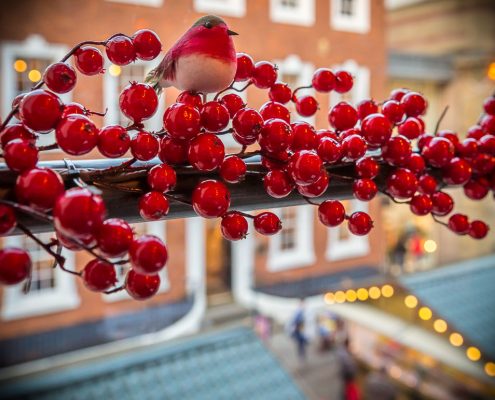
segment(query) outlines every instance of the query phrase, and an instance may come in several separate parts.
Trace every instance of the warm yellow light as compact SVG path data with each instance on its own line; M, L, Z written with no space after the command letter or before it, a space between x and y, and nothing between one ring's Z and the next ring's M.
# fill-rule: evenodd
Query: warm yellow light
M116 77L120 75L121 73L121 67L117 65L113 64L109 66L109 74L112 76Z
M431 253L435 252L437 248L437 243L433 240L429 239L424 242L424 249L427 253Z
M384 297L389 298L393 296L394 292L394 288L390 285L387 284L387 285L382 286L381 291L381 293Z
M427 307L421 307L418 312L419 317L423 320L427 321L427 320L431 319L432 315L432 311Z
M335 300L337 303L341 303L345 302L346 298L345 293L342 291L337 291L335 294Z
M493 362L487 362L484 367L484 369L487 375L493 377L495 377L495 363Z
M335 297L333 293L329 292L330 293L326 293L324 297L324 300L326 304L334 304L335 301Z
M28 74L28 77L31 82L38 82L41 78L41 74L39 70L33 69L34 70L30 70Z
M361 288L357 290L357 298L361 301L365 301L367 300L369 295L368 296L368 292L365 288Z
M356 291L352 289L350 289L346 291L345 295L348 302L352 302L356 301L357 297Z
M24 60L20 59L19 59L15 61L13 65L15 71L20 73L25 72L27 68L27 64Z
M479 349L475 347L471 346L466 350L466 354L468 358L472 361L478 361L481 357L481 353Z
M495 62L492 62L489 66L487 74L488 78L492 80L495 80Z
M375 286L374 286L369 289L369 295L371 299L377 299L381 296L381 292L379 288Z
M433 325L433 326L436 332L442 333L446 331L447 329L447 324L445 321L441 319L436 319Z
M409 295L405 297L404 301L405 305L409 308L414 308L418 305L418 301L416 297L412 295Z
M463 337L458 333L452 333L449 338L450 343L454 346L458 347L462 345L463 343Z

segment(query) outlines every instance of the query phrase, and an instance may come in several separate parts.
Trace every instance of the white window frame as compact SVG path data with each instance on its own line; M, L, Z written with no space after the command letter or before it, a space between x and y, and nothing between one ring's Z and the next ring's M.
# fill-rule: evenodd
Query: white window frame
M315 69L313 64L310 62L304 62L298 55L290 54L284 59L274 60L274 62L278 68L278 73L280 77L284 74L297 76L297 87L290 88L294 90L298 87L307 86L311 84L313 73ZM297 114L294 107L294 112L297 117L297 121L304 121L314 125L315 121L315 116L307 117L303 117ZM302 89L297 92L297 96L310 95L314 95L314 89Z
M309 205L295 207L296 216L295 227L295 236L294 248L290 249L282 249L282 235L279 233L270 237L267 259L267 269L272 272L276 272L286 270L310 266L315 263L315 258L313 237L314 219L313 207ZM282 214L282 209L275 209L271 211L280 217Z
M54 270L55 274L55 288L48 288L38 291L33 290L26 294L22 293L24 282L17 285L4 287L3 301L2 303L1 316L3 320L12 320L49 314L74 309L79 306L80 300L75 281L75 276L62 270L58 267ZM75 270L75 258L73 252L63 249L61 254L66 260L65 267L70 270ZM7 247L22 247L22 242L23 236L13 236L4 238L3 245ZM33 265L36 260L32 256Z
M166 221L153 221L145 223L146 229L146 234L154 235L166 242ZM125 289L111 294L102 294L104 301L109 302L114 302L124 300L132 299ZM170 288L170 282L168 276L168 267L166 266L159 272L160 280L161 278L160 286L157 293L163 293L167 292ZM116 285L119 286L124 283L125 275L123 276L119 276L119 281Z
M194 0L193 4L196 12L203 13L217 14L225 16L235 17L240 18L245 16L246 12L246 0Z
M369 239L368 235L358 236L351 233L347 239L343 240L339 238L340 229L348 229L347 224L344 223L337 227L328 228L327 243L325 256L328 261L337 261L346 259L362 257L368 255L370 251ZM352 200L350 203L352 208L345 211L349 215L356 211L368 212L368 203L356 200Z
M331 5L330 20L330 26L336 30L364 34L369 32L370 28L370 0L353 0L356 2L355 9L356 13L350 16L342 13L342 0L330 0Z
M353 76L354 80L353 88L351 90L351 102L354 106L361 100L370 98L370 71L368 67L360 65L354 60L350 59L339 65L335 65L333 68L334 71L339 70L344 70L348 72ZM330 92L330 104L333 106L342 100L342 95L334 91Z
M291 9L283 5L281 0L270 0L270 17L273 22L305 26L313 26L315 22L315 0L299 0L299 4L297 8Z
M157 8L162 6L163 4L163 0L105 0L107 1L116 3L120 3L136 5L144 6L155 7Z

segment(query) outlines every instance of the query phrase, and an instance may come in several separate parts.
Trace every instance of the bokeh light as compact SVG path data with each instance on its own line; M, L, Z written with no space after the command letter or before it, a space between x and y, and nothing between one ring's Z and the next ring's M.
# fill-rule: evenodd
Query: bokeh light
M479 349L475 347L471 346L466 350L466 354L468 358L472 361L478 361L481 357L481 353Z
M455 332L450 335L449 340L452 345L458 347L462 345L463 343L463 337L458 333Z
M28 79L32 82L38 82L41 78L41 72L35 69L33 69L29 71L28 75Z
M433 326L436 332L443 333L447 330L447 324L444 320L440 319L436 319L438 320L435 320Z
M345 294L346 297L346 301L351 302L352 302L356 301L357 297L356 291L352 289L348 289Z
M369 289L369 297L376 300L377 299L381 296L381 292L379 288L375 286L374 286Z
M359 288L357 291L357 298L361 301L365 301L368 299L369 295L367 289L363 288Z
M431 319L432 315L432 311L427 307L421 307L418 312L418 314L421 319L426 321Z
M110 75L116 77L120 75L122 70L120 66L113 64L111 64L108 70Z
M27 68L27 64L24 60L20 59L19 59L15 61L13 65L14 66L14 70L19 73L25 72Z
M429 239L424 242L424 249L427 253L431 253L435 252L437 248L437 243L433 240Z
M341 303L345 302L346 298L345 293L342 291L337 291L335 294L335 300L337 303Z
M409 308L414 308L418 305L418 301L416 297L412 295L409 295L405 297L404 301L405 305Z
M394 292L394 288L390 285L386 284L388 285L384 285L381 289L381 293L385 298L389 298L393 296Z
M487 362L484 367L484 369L487 375L493 377L495 377L495 363L493 362Z

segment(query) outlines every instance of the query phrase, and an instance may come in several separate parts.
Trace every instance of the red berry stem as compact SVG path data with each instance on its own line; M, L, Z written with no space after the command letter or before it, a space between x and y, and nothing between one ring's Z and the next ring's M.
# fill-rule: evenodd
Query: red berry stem
M308 203L315 206L319 206L320 204L313 201L309 198L305 196L301 196L305 199L305 201Z
M49 224L53 224L53 218L49 215L42 212L36 210L31 207L24 205L11 201L3 199L0 199L0 204L5 204L10 206L18 211L19 211L49 223Z
M441 123L447 112L449 108L449 106L447 105L442 112L436 123L433 135L436 136L439 129Z
M313 85L309 85L307 86L303 86L296 88L293 92L291 101L295 102L297 98L296 94L297 94L298 91L305 89L312 89L313 87Z
M227 214L233 212L237 213L245 217L249 218L254 219L256 216L246 213L240 211L236 211L232 210L225 214Z
M448 223L446 223L438 219L438 217L437 217L433 214L431 214L432 217L435 222L448 228L449 228L449 227Z
M113 289L102 292L105 294L112 294L118 292L119 292L125 289L125 285L122 285Z
M411 202L407 201L400 201L395 198L390 194L386 191L381 191L379 192L385 195L391 199L394 203L399 204L408 204Z
M47 151L52 150L60 148L59 147L57 143L53 143L49 145L41 146L37 147L38 151Z
M119 165L103 169L98 171L94 171L94 176L99 177L109 175L116 175L124 172L138 160L136 158L132 158L128 160Z
M97 187L100 187L104 189L108 189L118 191L132 193L144 193L145 191L139 188L126 186L127 185L118 185L118 184L101 181L93 181L92 184Z
M241 92L245 91L248 87L252 85L252 83L250 80L244 87L240 88L236 88L233 86L235 82L234 80L228 87L224 89L217 93L214 97L214 101L217 101L219 96L225 92L229 90L232 90L237 92Z
M178 202L192 206L192 202L179 195L179 196L172 194L169 191L167 194L166 192L166 197Z
M214 135L218 135L216 136L221 135L229 134L235 131L234 130L233 128L232 128L229 129L224 131L214 133L216 134Z

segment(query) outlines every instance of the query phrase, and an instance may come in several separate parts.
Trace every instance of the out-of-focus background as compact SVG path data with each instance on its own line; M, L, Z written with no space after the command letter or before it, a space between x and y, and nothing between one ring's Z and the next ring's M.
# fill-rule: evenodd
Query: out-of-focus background
M302 399L495 399L495 238L492 232L482 242L453 234L427 217L414 217L406 206L394 204L380 196L368 204L350 200L345 208L370 211L376 225L368 237L351 236L345 227L328 229L318 222L314 207L308 205L275 210L283 218L284 230L269 239L252 233L245 240L231 244L221 238L218 221L195 219L135 224L136 231L156 234L167 242L171 255L159 294L147 302L133 301L123 292L107 296L87 291L74 276L52 269L50 257L26 237L3 238L4 244L29 247L34 264L31 292L23 294L21 286L0 288L0 398L87 399ZM371 97L380 103L395 86L422 91L430 102L425 126L431 131L446 104L451 106L441 125L464 137L468 128L478 121L483 100L495 90L495 1L489 0L164 0L19 0L0 3L0 88L1 116L9 112L12 99L41 79L43 68L62 57L73 45L84 40L102 40L118 32L130 34L141 28L152 28L161 38L164 52L202 14L218 14L240 35L235 38L236 50L249 53L255 60L270 60L278 65L279 79L295 87L308 84L316 67L344 68L355 76L353 92L344 96L315 94L321 106L314 122L319 129L327 127L326 109L343 98L353 103ZM120 67L106 63L107 73L92 78L79 74L76 90L62 99L80 102L93 111L109 110L104 118L95 118L99 126L126 122L118 107L118 95L129 81L140 80L159 60ZM448 190L455 198L456 210L487 221L495 229L493 196L477 202L464 198L462 189ZM243 98L255 108L267 101L267 92L249 87ZM81 269L89 259L85 254L67 252L68 268ZM168 88L161 99L161 109L174 102L179 92ZM161 114L149 122L150 128L161 128ZM47 158L61 158L63 154L53 151ZM234 150L234 141L225 141Z

